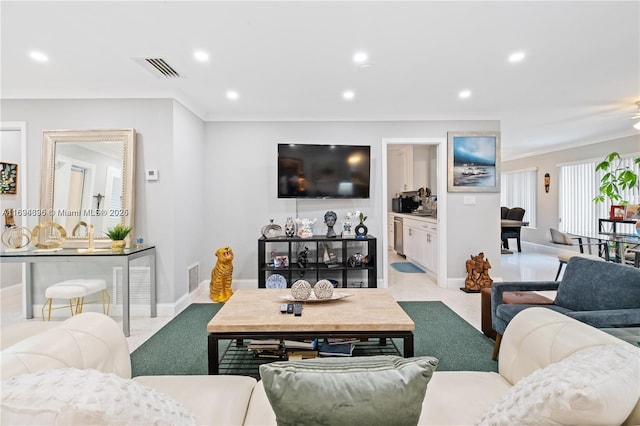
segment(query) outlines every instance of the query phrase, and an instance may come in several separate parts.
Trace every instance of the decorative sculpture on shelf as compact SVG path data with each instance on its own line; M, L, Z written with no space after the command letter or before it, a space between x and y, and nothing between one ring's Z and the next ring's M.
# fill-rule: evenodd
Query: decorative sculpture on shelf
M492 267L488 260L484 258L484 253L482 252L475 256L471 255L470 258L466 262L466 266L467 276L465 280L465 287L460 289L466 292L475 293L480 292L482 288L491 287L493 280L489 277L488 270Z
M286 236L286 237L290 238L294 236L296 232L296 226L294 221L292 217L288 217L285 223L284 232Z
M299 252L297 259L297 263L300 268L306 268L308 263L308 256L309 250L305 245L304 250L303 250Z
M233 263L234 255L232 249L228 246L217 249L216 253L217 261L211 273L210 290L210 298L215 302L226 302L233 294L231 287L232 283Z
M337 215L335 212L331 211L327 211L324 216L324 221L328 228L326 235L326 237L331 238L335 238L336 234L333 228L337 220Z
M368 218L361 212L360 211L359 218L360 222L355 228L356 238L362 239L366 238L368 232L368 228L364 225L364 221Z
M345 217L343 224L342 237L345 238L355 238L355 234L352 228L353 224L353 220L358 216L360 212L356 211L357 212L348 212Z
M89 224L88 235L88 252L95 252L94 238L95 228L93 224Z
M3 245L7 247L6 251L22 251L27 250L27 247L31 241L31 232L27 228L23 227L17 227L14 223L14 225L6 228L2 234L1 240Z

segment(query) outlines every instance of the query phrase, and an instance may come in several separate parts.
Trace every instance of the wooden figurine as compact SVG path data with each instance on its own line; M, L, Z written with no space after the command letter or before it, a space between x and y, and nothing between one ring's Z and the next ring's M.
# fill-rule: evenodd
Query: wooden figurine
M484 258L484 253L482 252L475 256L471 255L469 259L466 262L466 266L467 276L465 280L465 287L461 290L468 292L479 292L483 288L492 286L493 281L488 274L488 270L492 267L488 260Z
M227 246L218 249L215 254L217 258L217 261L211 273L210 290L210 298L215 302L225 302L231 297L233 293L231 288L233 267L232 263L234 256L232 249Z

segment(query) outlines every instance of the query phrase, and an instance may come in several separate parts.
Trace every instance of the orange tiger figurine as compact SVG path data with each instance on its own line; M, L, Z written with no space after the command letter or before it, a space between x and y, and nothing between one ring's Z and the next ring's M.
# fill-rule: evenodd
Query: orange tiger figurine
M227 246L218 249L215 253L217 261L211 273L210 290L210 298L215 302L225 302L231 297L233 293L231 289L233 267L232 263L234 256L232 249Z

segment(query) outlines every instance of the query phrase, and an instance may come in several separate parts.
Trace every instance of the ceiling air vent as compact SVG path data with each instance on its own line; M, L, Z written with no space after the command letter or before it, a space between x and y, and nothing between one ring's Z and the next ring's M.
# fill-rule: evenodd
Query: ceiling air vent
M154 75L159 78L179 78L180 74L165 60L161 58L135 58L133 59L144 67Z

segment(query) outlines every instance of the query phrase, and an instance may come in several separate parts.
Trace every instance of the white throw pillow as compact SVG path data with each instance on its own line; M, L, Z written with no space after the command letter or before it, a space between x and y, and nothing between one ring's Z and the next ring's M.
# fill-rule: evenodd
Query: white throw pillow
M113 374L90 369L63 368L59 369L46 370L31 374L21 375L2 382L2 399L1 408L3 424L83 425L195 425L195 417L185 410L183 406L166 395L131 380L125 379Z
M640 349L627 343L596 346L580 350L560 361L538 370L520 380L504 395L484 412L478 424L485 425L619 425L627 418L640 398Z

